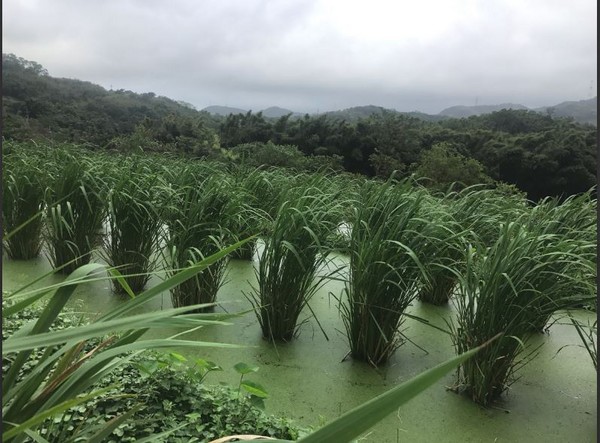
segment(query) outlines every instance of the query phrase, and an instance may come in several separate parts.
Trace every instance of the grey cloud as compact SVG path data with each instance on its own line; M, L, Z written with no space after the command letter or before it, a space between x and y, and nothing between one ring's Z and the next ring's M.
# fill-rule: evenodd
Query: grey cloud
M256 109L274 104L303 112L370 104L409 110L436 112L452 104L495 103L512 101L534 106L554 104L560 101L588 98L590 81L596 79L596 4L588 0L561 2L537 1L533 2L467 1L470 9L437 34L431 23L422 23L422 30L403 39L378 42L350 37L333 25L334 17L323 12L323 4L316 1L192 1L55 0L51 2L24 0L3 3L3 50L41 63L54 75L88 80L105 86L159 94L190 102L201 108L212 103Z

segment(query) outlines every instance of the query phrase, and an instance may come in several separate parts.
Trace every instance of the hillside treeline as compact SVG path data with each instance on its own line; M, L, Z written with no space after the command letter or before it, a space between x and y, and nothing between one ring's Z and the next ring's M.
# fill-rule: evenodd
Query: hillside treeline
M180 152L190 156L311 169L326 167L372 176L388 177L394 170L400 176L414 173L429 177L433 185L444 186L453 181L460 181L467 185L480 182L500 181L515 185L534 201L547 196L566 196L586 191L596 183L596 127L529 111L507 110L461 119L449 119L433 122L390 111L358 120L344 119L343 114L296 117L289 115L276 119L265 118L261 113L247 113L221 117L195 110L193 106L151 93L140 94L123 90L110 91L89 82L52 77L40 64L9 54L2 54L2 134L5 139L16 140L40 139L85 144L92 148Z

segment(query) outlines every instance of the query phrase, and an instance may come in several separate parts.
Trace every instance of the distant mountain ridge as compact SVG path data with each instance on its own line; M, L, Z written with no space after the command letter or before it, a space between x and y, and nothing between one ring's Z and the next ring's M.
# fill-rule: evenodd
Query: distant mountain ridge
M582 123L587 123L595 125L597 124L597 97L595 97L590 99L577 101L566 101L551 107L543 107L534 109L535 111L545 113L551 113L552 116L559 117L571 117L576 121Z
M251 110L233 107L214 105L207 107L201 110L211 114L223 116L226 116L230 114L245 114L249 111L255 112ZM273 106L257 112L255 113L261 112L264 117L269 118L279 118L286 115L291 114L294 116L299 116L304 115L291 110L275 106Z
M562 117L571 118L578 123L597 124L597 97L576 101L566 101L553 106L534 108L529 108L521 104L509 103L494 105L482 105L468 106L460 105L449 107L436 114L428 114L416 111L408 112L403 112L374 105L357 106L341 110L323 112L317 115L324 115L331 118L353 122L375 115L379 115L385 112L396 113L411 116L426 121L438 121L450 118L466 118L499 111L503 109L524 110L550 114L555 117ZM290 114L294 117L300 117L304 114L287 109L274 106L260 111L265 118L278 118ZM231 114L247 113L249 110L222 106L209 106L202 110L209 113L224 116Z
M443 115L454 118L463 118L495 112L503 109L526 110L542 113L544 114L549 113L554 117L560 117L573 118L573 120L580 123L597 124L597 97L576 101L566 101L553 106L534 108L529 108L520 104L507 103L496 105L462 106L455 106L444 109L437 115Z
M292 111L291 110L275 106L272 106L261 111L263 116L270 118L279 118L291 114L296 117L302 116L303 114Z
M483 105L467 106L459 105L450 107L443 110L437 114L440 115L456 118L462 118L495 112L503 109L524 110L529 110L526 106L520 104L504 103L505 104L491 105Z
M244 114L248 111L240 108L231 107L225 106L213 105L204 108L201 110L209 113L217 115L226 116L230 114L237 114L241 113Z

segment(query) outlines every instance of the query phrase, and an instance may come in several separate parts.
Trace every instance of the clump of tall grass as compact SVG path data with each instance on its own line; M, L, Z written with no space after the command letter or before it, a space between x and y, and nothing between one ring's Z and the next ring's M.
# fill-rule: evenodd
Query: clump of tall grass
M529 210L528 203L523 194L512 192L512 188L505 186L491 189L485 185L472 185L457 192L451 191L443 195L443 201L449 206L454 218L462 227L466 231L471 231L487 246L491 246L499 238L501 225L512 221Z
M584 298L594 299L596 292L595 281L597 256L596 252L597 240L596 228L597 222L596 200L591 197L591 190L586 193L570 197L563 201L553 198L546 198L533 208L525 221L529 230L543 237L550 246L558 244L556 258L553 265L555 271L542 283L549 288L546 292L562 299L571 296L578 300ZM541 331L549 324L551 315L540 312L534 325L534 330ZM564 292L560 293L550 290L559 285L564 287Z
M295 337L301 324L297 321L302 311L306 306L310 310L309 302L319 288L334 271L318 274L328 263L327 255L323 251L322 243L335 224L330 220L335 211L331 204L331 197L311 187L288 188L286 197L280 206L271 228L264 240L265 244L259 259L258 269L256 271L257 285L247 297L254 307L264 338L274 341L290 341Z
M440 228L433 238L434 243L433 264L429 267L430 275L430 285L424 287L419 296L422 301L438 305L444 304L448 301L456 286L457 278L454 271L462 269L465 245L465 240L475 238L486 246L492 245L499 238L501 225L515 219L529 212L528 203L523 194L518 192L510 186L501 184L494 188L481 184L455 190L453 185L444 193L440 193L440 199L429 207L433 214L427 217L431 220L436 220L435 224Z
M454 300L457 312L456 322L450 323L455 350L459 353L477 343L482 343L499 334L503 335L474 359L463 364L458 370L456 389L467 393L475 402L486 405L498 398L513 381L515 372L531 358L532 354L526 344L539 315L550 315L560 309L572 307L576 301L574 297L564 295L572 281L564 272L565 265L575 259L568 253L563 252L569 248L568 242L550 241L547 235L527 230L525 220L521 219L501 226L500 236L492 246L487 249L482 241L473 243L467 251L465 271L456 273L459 279L459 291Z
M147 166L142 160L123 158L120 166L115 163L107 164L106 168L111 168L112 176L108 178L111 186L107 196L108 204L107 212L108 232L103 241L102 255L110 266L118 269L120 273L125 275L125 282L134 293L141 291L146 285L157 262L157 245L161 227L161 208L158 189L161 187L158 174ZM119 293L128 292L118 280L113 280L115 292Z
M71 154L66 151L57 151L56 166L49 189L46 195L46 225L45 234L50 262L54 267L67 274L90 261L91 251L98 245L100 240L98 232L101 228L104 215L104 204L102 179L92 166L92 162L82 157L79 153Z
M272 219L276 218L277 212L285 197L286 190L291 187L290 180L293 178L285 171L257 169L257 173L247 175L243 182L244 187L254 198L253 200L256 204L255 208L267 215Z
M386 362L402 342L399 330L404 318L404 313L416 296L418 288L427 282L427 273L420 257L426 257L430 242L427 238L429 228L426 220L418 218L425 192L414 188L405 181L400 183L368 183L361 189L360 198L355 203L354 213L350 221L352 228L350 243L350 258L349 277L344 290L346 298L339 304L348 338L352 357L378 366Z
M350 244L350 236L352 227L349 221L352 215L353 207L353 203L357 198L360 187L364 180L353 176L337 175L331 179L330 192L335 193L339 209L337 213L336 225L333 231L331 231L325 241L325 245L330 249L345 254L349 254Z
M442 200L428 195L423 201L421 218L426 219L429 230L427 247L429 252L427 263L429 278L421 288L418 297L420 301L436 305L446 305L453 293L457 280L454 270L462 266L462 259L464 255L465 243L464 237L466 233L455 219L452 208Z
M168 270L167 275L172 275L179 269L195 263L221 249L229 236L223 225L230 216L231 205L230 201L231 189L224 175L215 170L213 176L202 181L195 166L179 171L179 177L175 181L169 209L166 214L167 233L165 241L165 253ZM176 307L205 303L214 303L219 289L224 283L228 259L223 258L184 283L173 288L171 292L172 303Z
M14 147L10 153L4 156L3 161L2 188L2 221L4 236L3 245L10 259L27 260L35 258L39 255L43 244L42 232L44 195L46 184L47 174L38 158L32 153L23 152L19 147Z
M259 195L264 195L259 190L262 185L271 190L271 184L263 180L263 171L243 165L239 166L235 165L230 171L232 186L230 198L231 208L228 219L224 221L231 234L238 239L244 239L263 232L265 228L265 221L268 217L263 207L269 207L271 203L265 204L259 200ZM256 237L229 255L235 259L252 260L256 250L257 240Z

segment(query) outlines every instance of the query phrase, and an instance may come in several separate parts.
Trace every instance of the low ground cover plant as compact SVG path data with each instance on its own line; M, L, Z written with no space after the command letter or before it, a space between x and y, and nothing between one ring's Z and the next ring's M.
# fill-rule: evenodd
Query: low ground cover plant
M50 441L69 442L76 435L93 435L92 430L100 429L109 422L134 410L128 421L121 424L106 436L105 442L130 442L160 434L167 430L177 429L166 438L170 442L208 441L224 435L236 433L252 433L286 439L297 439L301 429L288 420L267 415L257 407L252 395L240 394L237 386L209 386L204 383L207 374L214 370L222 370L216 364L201 360L190 366L181 355L173 353L148 352L132 358L129 362L106 375L94 387L98 389L109 388L104 394L41 422L38 434ZM9 337L27 322L37 319L41 313L41 309L26 309L6 319L3 326L3 341ZM52 330L62 330L82 323L77 315L67 311L62 313L53 324ZM30 358L30 363L23 367L22 376L35 369L35 361L43 356L43 352L37 351ZM8 373L11 363L10 359L3 359L3 375ZM90 352L100 341L89 342L85 351Z
M78 268L61 283L32 290L27 286L4 296L12 301L11 305L4 307L2 311L3 321L37 303L42 305L41 311L34 320L21 325L19 329L4 340L2 348L3 362L10 367L3 373L3 441L21 442L27 435L40 436L34 432L44 420L101 395L108 390L94 389L96 383L141 351L164 347L197 347L201 346L236 347L232 345L183 340L172 337L161 339L144 339L144 334L149 328L174 327L194 328L204 325L222 325L227 315L203 314L185 314L190 311L203 307L203 305L138 314L131 314L154 297L191 277L236 248L240 243L224 249L115 307L108 312L83 324L59 330L51 330L53 324L79 285L107 277L97 274L105 270L104 265L90 264ZM125 415L108 422L100 429L85 429L81 432L93 434L90 438L96 439L109 434L134 412L129 410Z

